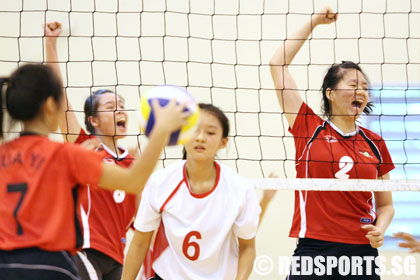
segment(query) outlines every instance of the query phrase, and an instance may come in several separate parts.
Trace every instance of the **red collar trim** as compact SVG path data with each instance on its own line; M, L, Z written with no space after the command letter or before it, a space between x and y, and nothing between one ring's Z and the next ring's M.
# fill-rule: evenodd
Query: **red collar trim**
M177 186L172 192L169 196L165 201L161 207L160 209L160 213L162 213L164 209L164 208L168 202L169 202L179 189L183 182L184 182L184 178L183 180L181 180Z
M220 165L216 162L214 162L214 164L216 168L216 178L214 187L209 191L205 193L199 194L193 193L191 190L187 176L186 171L186 163L184 164L183 171L183 175L184 181L191 195L196 198L204 198L211 194L216 188L217 188L220 177Z

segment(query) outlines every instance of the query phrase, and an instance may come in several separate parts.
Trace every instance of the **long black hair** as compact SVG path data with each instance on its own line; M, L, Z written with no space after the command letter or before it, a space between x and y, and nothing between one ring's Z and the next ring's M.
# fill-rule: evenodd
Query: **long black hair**
M94 91L86 100L84 104L85 122L86 128L91 134L95 134L94 128L93 127L89 119L91 116L96 117L98 112L97 113L97 109L99 105L99 101L101 96L106 93L113 93L113 91L105 89L99 89L101 90Z
M327 96L327 89L331 89L331 90L335 89L337 84L341 81L345 73L344 69L353 69L357 70L362 73L368 81L366 74L362 70L359 65L353 62L349 61L342 61L342 64L336 64L330 67L327 73L324 78L323 83L321 88L322 92L322 112L325 117L329 118L331 115L331 110L330 101ZM368 102L363 112L368 115L372 112L372 107L374 106L372 102Z
M3 96L0 94L0 107L2 111L0 113L0 138L3 138L3 110L7 110L12 119L22 121L34 119L40 112L42 106L48 97L52 97L58 105L63 97L62 86L60 81L49 66L38 64L26 64L13 72L10 77L0 78L0 91L1 93L5 92L5 106L3 106Z

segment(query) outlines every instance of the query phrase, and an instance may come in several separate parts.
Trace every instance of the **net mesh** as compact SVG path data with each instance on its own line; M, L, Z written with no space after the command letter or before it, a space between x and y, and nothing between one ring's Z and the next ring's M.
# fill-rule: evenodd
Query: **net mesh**
M22 1L1 1L0 17L0 73L6 75L22 63L45 61L42 24L51 20L63 22L63 32L58 41L59 60L67 96L79 120L83 124L83 102L92 91L99 88L110 88L124 97L129 115L129 136L120 142L126 147L148 142L139 132L135 121L141 94L154 85L169 83L184 87L200 102L210 102L225 111L231 122L230 143L226 151L219 152L218 159L247 177L262 178L274 170L280 178L296 178L293 139L278 105L269 70L269 61L275 50L284 39L326 3L339 13L339 20L334 24L317 28L298 54L290 67L304 99L316 112L320 114L320 87L323 76L330 65L345 60L351 60L359 64L368 75L373 86L372 97L376 105L373 115L362 120L362 124L385 138L397 168L392 178L402 181L394 181L394 189L401 190L407 189L418 190L418 184L414 180L419 178L420 144L419 140L420 58L420 3L414 0L390 1L381 0L369 1L325 1L305 0L293 1L259 0L206 1L196 0L123 0L105 1L83 0L49 1L44 0ZM161 163L162 167L181 157L181 148L166 148ZM255 183L259 186L273 186L274 178ZM9 130L12 136L22 128L18 127ZM378 182L382 186L387 189L388 183ZM336 181L327 186L338 186ZM79 131L68 131L75 135ZM298 186L305 187L299 180Z
M227 150L219 152L218 159L237 170L241 175L252 178L254 187L268 189L308 190L399 191L392 193L396 214L388 230L385 245L394 250L398 246L388 235L403 230L420 237L418 214L420 194L406 191L419 191L420 161L420 1L414 0L291 0L287 1L271 0L59 0L0 0L0 75L7 75L21 64L45 61L43 23L57 19L63 24L63 34L58 40L59 60L67 96L80 123L84 123L83 102L95 89L108 88L125 97L129 118L129 135L119 143L125 147L144 146L147 140L138 130L136 119L141 95L154 85L169 83L184 87L200 102L212 103L225 111L231 122L230 140ZM339 13L339 20L334 24L317 28L302 48L289 68L294 76L304 99L316 113L320 113L320 89L323 76L330 65L345 60L355 61L364 69L372 84L371 97L376 106L372 115L361 119L362 125L383 136L397 168L391 172L391 181L371 180L295 179L295 150L292 136L288 132L288 125L279 107L269 70L269 60L280 43L326 3ZM271 251L278 244L277 252L284 252L289 221L284 217L292 217L293 193L284 192L280 198L282 209L270 222L269 231L260 230L264 240L280 240L276 242L259 243L259 250ZM165 148L160 167L165 167L182 156L181 148ZM16 124L5 133L7 137L15 137L23 127ZM263 178L274 171L280 178ZM295 242L289 242L289 252L294 250ZM53 137L62 141L61 132ZM76 135L80 131L68 131ZM266 236L267 231L274 235Z

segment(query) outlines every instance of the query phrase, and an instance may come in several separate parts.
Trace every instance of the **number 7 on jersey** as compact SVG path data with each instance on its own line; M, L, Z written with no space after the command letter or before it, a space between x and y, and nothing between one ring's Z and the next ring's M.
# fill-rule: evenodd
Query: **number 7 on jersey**
M10 193L16 192L20 192L22 193L16 207L14 211L14 217L16 221L17 225L17 233L18 235L22 235L23 234L23 230L21 225L17 217L18 212L20 207L21 206L25 195L26 195L27 189L27 184L25 183L21 183L17 184L8 184L7 187L7 192Z

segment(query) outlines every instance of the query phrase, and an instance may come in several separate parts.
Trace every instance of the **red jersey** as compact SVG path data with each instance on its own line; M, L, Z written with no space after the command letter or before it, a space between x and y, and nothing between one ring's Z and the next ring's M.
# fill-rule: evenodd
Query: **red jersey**
M81 197L82 206L81 209L81 217L83 229L84 241L83 248L91 248L99 251L107 255L122 264L124 259L124 250L126 242L126 233L133 221L136 210L136 195L128 194L120 190L112 190L98 189L93 191L88 186ZM131 165L134 159L126 150L118 156L104 145L97 151L105 162L127 168ZM81 130L80 134L75 143L81 143L93 136L86 135L84 130Z
M323 120L312 111L307 105L303 102L292 129L288 130L293 134L296 150L296 164L297 178L327 178L350 179L376 179L386 174L394 168L391 158L384 141L380 136L362 127L356 127L356 132L349 134L343 134L333 123ZM370 244L360 225L367 224L373 224L376 218L372 203L373 197L373 192L309 191L295 191L295 208L290 237L311 238L328 241L355 244Z
M102 171L102 160L97 154L72 144L54 142L42 135L26 135L0 145L0 250L11 250L23 248L36 247L49 251L57 251L64 250L74 252L76 248L82 246L82 238L80 225L77 216L78 203L77 196L77 186L82 183L94 186L98 184Z

